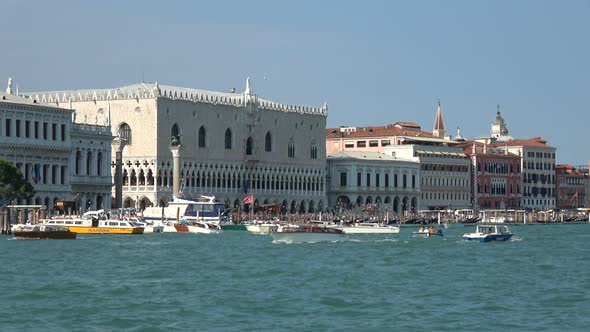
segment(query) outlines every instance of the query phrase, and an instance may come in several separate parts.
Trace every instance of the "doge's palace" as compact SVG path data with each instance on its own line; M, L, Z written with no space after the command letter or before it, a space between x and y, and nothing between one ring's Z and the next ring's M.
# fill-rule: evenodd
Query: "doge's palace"
M325 158L325 133L327 106L315 107L278 103L258 96L254 92L248 78L244 92L219 92L148 83L141 83L109 89L58 91L27 93L31 97L45 103L74 109L75 122L102 125L112 123L112 133L123 141L122 160L123 206L141 208L152 206L165 205L172 199L173 161L171 146L179 146L181 191L184 196L214 195L231 207L238 207L245 196L253 194L257 205L279 203L289 212L317 211L326 207ZM113 176L115 173L115 159L111 163ZM114 148L111 156L117 156Z

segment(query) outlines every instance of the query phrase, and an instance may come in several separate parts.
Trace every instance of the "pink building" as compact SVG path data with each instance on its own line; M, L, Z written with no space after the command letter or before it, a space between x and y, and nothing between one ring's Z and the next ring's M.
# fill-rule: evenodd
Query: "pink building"
M510 153L505 150L497 149L481 143L473 141L466 141L463 146L465 154L470 157L471 163L472 184L471 188L472 202L474 207L482 209L517 209L521 208L522 193L521 183L522 184L520 163L521 159L518 155Z
M565 165L556 165L556 182L557 200L556 204L557 208L566 209L585 207L586 195L586 180L588 177L588 172L584 170L581 170L567 164Z

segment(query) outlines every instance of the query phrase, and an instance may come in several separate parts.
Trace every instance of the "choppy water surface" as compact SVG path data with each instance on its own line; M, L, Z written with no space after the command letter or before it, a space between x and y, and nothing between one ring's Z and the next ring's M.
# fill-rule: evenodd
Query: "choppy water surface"
M465 243L460 235L475 228L459 226L446 230L445 238L412 238L412 228L405 228L397 235L359 235L344 243L275 244L270 237L235 231L213 236L188 234L150 234L134 236L100 235L78 235L78 240L15 240L8 236L0 236L0 285L0 331L158 331L299 330L314 331L347 330L378 331L388 330L411 331L525 331L584 331L590 323L590 225L537 225L512 227L515 237L507 243Z

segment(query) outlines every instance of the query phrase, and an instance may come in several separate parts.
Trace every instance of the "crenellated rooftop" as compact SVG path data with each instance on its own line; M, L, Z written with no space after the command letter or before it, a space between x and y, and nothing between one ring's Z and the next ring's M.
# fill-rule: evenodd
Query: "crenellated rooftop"
M71 102L88 101L96 101L142 99L164 98L174 100L183 100L198 103L204 103L216 105L225 105L237 107L243 107L249 104L254 104L260 109L288 112L295 112L303 114L311 114L327 116L328 107L325 102L323 106L319 107L278 103L267 99L261 98L254 94L250 88L249 78L244 93L222 92L196 89L165 85L161 85L157 83L139 83L112 89L75 90L25 93L26 96L43 103L57 105Z

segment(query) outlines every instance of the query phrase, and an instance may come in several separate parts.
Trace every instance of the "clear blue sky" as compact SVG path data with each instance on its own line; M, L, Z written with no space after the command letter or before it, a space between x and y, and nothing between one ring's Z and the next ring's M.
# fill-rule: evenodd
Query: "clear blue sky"
M590 157L588 140L590 112L590 1L484 1L255 1L126 1L112 0L90 1L51 1L3 0L0 16L0 76L3 90L9 75L19 84L21 91L29 91L115 87L144 80L164 84L225 91L232 87L243 91L246 77L250 75L255 93L275 101L319 106L326 100L329 106L328 126L353 125L380 125L402 121L419 122L426 131L433 129L437 99L441 100L447 128L454 134L458 125L466 138L487 136L499 103L512 136L522 138L541 136L558 149L558 163L586 164Z

